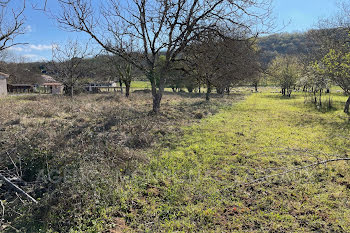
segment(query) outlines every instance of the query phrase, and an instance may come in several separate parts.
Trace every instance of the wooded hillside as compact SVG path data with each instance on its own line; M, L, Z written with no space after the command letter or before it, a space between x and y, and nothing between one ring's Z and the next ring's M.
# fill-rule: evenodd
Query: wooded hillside
M303 33L285 33L275 34L263 37L260 38L258 42L259 47L262 54L261 61L264 65L268 64L272 60L278 55L306 56L309 56L317 51L319 52L321 48L325 41L321 41L325 38L328 38L329 43L343 43L347 38L348 32L343 29L326 29L318 30L314 29Z

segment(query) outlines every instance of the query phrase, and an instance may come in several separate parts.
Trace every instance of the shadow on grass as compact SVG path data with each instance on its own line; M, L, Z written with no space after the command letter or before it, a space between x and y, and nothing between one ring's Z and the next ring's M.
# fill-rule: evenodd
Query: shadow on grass
M308 108L308 110L317 113L333 113L339 110L340 110L339 106L334 104L330 107L328 107L326 103L322 106L315 105L314 103L304 103L304 107Z
M289 100L293 100L299 98L298 96L292 94L290 97L281 95L282 94L275 93L277 94L272 94L264 95L263 98L279 99Z
M197 93L191 92L193 93L185 92L164 92L165 95L172 96L178 96L186 98L201 98L205 99L206 95L206 93ZM210 98L214 98L214 99L218 98L222 98L224 96L219 94L213 93L211 95L210 93Z

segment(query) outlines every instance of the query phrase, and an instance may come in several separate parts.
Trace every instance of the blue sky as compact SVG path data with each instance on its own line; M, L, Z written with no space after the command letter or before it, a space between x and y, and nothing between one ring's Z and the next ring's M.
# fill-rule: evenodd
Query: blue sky
M53 19L50 18L48 14L39 10L35 10L31 7L27 7L25 12L27 33L17 38L17 42L22 42L29 43L26 45L22 45L11 48L10 51L18 57L24 57L26 61L34 61L51 60L52 45L66 42L64 41L78 39L86 42L88 37L84 34L68 32L61 30ZM302 32L315 27L316 24L319 18L330 16L336 13L337 9L336 4L338 0L274 0L274 14L276 18L276 26L277 24L281 32ZM55 1L49 0L48 8L55 9L57 6ZM40 0L31 0L31 3L40 2ZM285 24L285 28L281 26Z
M318 19L328 17L333 15L338 11L337 4L338 0L274 0L274 13L276 17L277 21L277 25L283 25L283 21L287 26L282 31L291 32L303 32L315 27L317 24Z
M47 61L52 59L52 47L58 44L63 44L69 40L73 40L77 39L80 41L84 42L88 41L88 36L83 33L69 32L63 30L58 27L58 25L49 12L45 12L41 10L37 10L43 6L39 4L37 5L34 4L44 1L42 0L30 0L25 11L26 25L26 33L16 38L16 42L26 43L26 45L20 45L13 47L9 49L11 53L16 55L17 59L22 60L18 58L20 57L26 61ZM58 7L56 1L48 0L47 8L50 9L55 10L55 7ZM15 0L19 2L19 0Z

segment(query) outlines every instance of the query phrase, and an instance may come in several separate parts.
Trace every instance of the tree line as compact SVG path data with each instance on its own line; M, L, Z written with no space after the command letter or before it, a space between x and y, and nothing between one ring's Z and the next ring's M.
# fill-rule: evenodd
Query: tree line
M115 0L100 2L98 7L87 0L69 0L60 2L60 11L56 14L56 18L61 27L69 30L73 30L87 34L106 51L123 59L123 61L133 66L144 74L150 82L152 91L153 107L153 112L158 113L166 84L171 72L181 63L186 63L187 58L191 57L189 50L196 48L203 38L214 37L213 43L218 40L249 40L259 34L261 30L267 30L271 4L270 0L234 1L217 0L213 1L191 0L167 0L163 1L149 0L128 0L122 4ZM207 89L211 90L209 73L200 71L206 78ZM232 53L226 58L227 62L236 53ZM196 66L193 71L198 72L200 66ZM204 54L211 54L210 47ZM216 59L215 55L209 59ZM196 58L198 62L200 58Z
M255 75L258 68L256 44L256 37L261 33L268 31L271 26L270 18L271 10L271 0L236 1L172 0L159 1L155 0L132 0L121 3L115 0L111 0L100 2L93 2L89 0L58 0L59 8L53 10L53 17L63 29L85 33L111 59L105 63L110 63L109 72L119 76L119 80L126 85L126 95L129 95L131 74L133 70L140 73L150 81L153 101L153 112L158 114L165 87L186 85L191 92L194 86L206 86L208 101L213 86L220 94L231 86L251 78ZM87 67L83 61L93 53L92 49L73 41L65 45L53 47L53 60L49 65L50 72L62 80L70 93L74 95L74 88L81 78L86 77ZM2 5L3 8L10 7L11 0ZM47 1L43 2L45 11Z

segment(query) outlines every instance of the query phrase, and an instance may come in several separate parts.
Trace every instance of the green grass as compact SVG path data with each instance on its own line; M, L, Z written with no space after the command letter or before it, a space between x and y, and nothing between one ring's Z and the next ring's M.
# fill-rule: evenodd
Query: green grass
M3 144L10 152L16 147L16 156L25 158L30 155L35 159L29 163L35 168L41 160L45 169L57 167L63 171L79 167L77 175L70 176L52 192L39 199L39 206L28 206L27 214L19 216L12 224L25 232L53 232L57 231L86 232L174 232L350 232L350 168L347 162L332 163L270 179L265 182L243 185L257 178L280 173L286 170L311 164L318 161L340 157L350 157L350 124L342 110L346 97L339 92L332 92L333 109L329 110L305 103L303 93L293 93L291 99L276 93L277 88L261 88L262 93L251 94L250 88L239 88L235 90L250 94L242 101L242 94L215 98L209 103L203 100L203 96L186 93L166 93L163 100L162 113L157 116L147 114L153 105L149 93L132 93L130 100L114 95L95 95L77 96L73 101L64 97L36 96L13 96L0 101L6 111L0 113L0 125L3 130ZM198 121L197 116L208 117ZM0 193L0 199L7 196ZM18 213L22 208L14 208Z
M350 204L348 200L350 193L350 169L348 163L339 162L291 174L261 183L244 186L240 185L254 179L331 158L350 156L350 126L341 109L346 97L338 95L332 97L337 110L322 113L310 105L305 105L302 94L296 94L291 98L284 98L277 94L262 93L252 95L242 102L212 117L205 119L200 123L185 129L184 136L168 148L161 146L151 155L150 163L146 166L142 166L133 178L126 184L123 192L126 208L123 214L130 231L149 232L189 232L194 231L203 232L260 231L281 232L327 232L331 231L342 232L350 232Z
M131 89L134 90L147 89L151 89L151 85L149 81L132 81L131 84ZM165 88L165 91L172 92L172 89L170 88Z
M131 88L150 89L151 87L151 85L149 81L132 81L131 84Z

